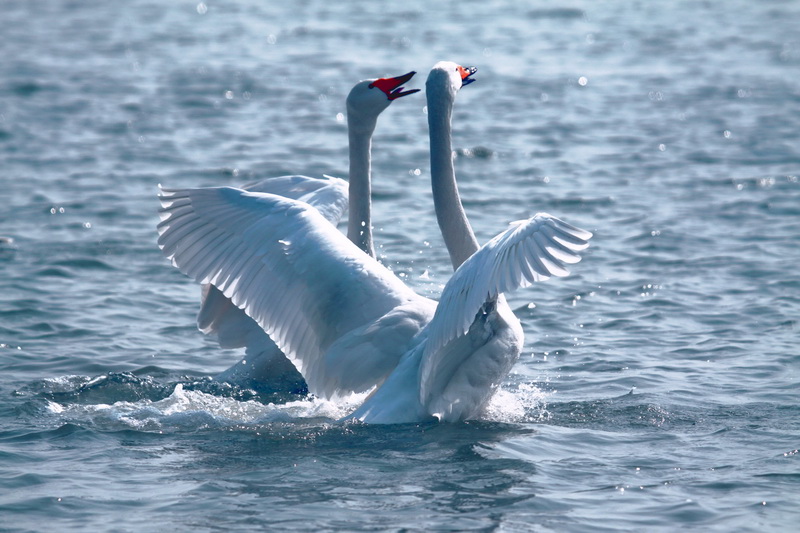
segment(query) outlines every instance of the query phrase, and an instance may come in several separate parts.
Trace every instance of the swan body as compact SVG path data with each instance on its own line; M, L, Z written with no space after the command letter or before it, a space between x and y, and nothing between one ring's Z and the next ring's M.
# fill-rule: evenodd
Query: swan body
M349 204L348 237L367 253L374 257L371 224L371 139L379 116L394 100L419 91L405 89L401 86L412 78L416 72L410 72L402 76L359 81L350 91L347 98L350 174L350 182L328 176L315 178L297 175L270 178L244 186L243 190L273 194L302 201L316 208L335 227ZM198 315L198 328L206 334L216 336L221 347L226 348L245 347L245 356L240 362L214 377L218 381L237 384L241 386L274 392L306 392L304 380L262 328L213 285L205 284L202 291L200 311Z
M446 344L434 357L450 362L451 366L447 371L434 374L425 374L426 351L430 332L426 330L418 339L418 344L406 355L392 374L349 418L356 419L366 423L394 424L399 423L415 423L435 418L441 421L459 421L475 416L490 398L504 377L508 374L517 358L516 354L521 350L522 330L520 323L506 305L496 310L488 309L477 314L465 334L456 337ZM425 376L436 376L438 383L426 383Z
M376 388L351 417L367 423L402 423L428 420L456 421L476 417L516 361L523 343L522 329L502 294L554 276L567 275L567 265L577 262L591 235L543 212L513 225L479 248L458 197L450 147L450 114L456 93L473 72L451 63L438 63L431 72L427 85L431 142L432 187L439 224L455 270L437 304L416 294L380 263L342 235L318 211L307 203L275 195L228 188L161 190L160 248L178 269L202 283L211 283L264 329L302 374L311 393L327 398Z

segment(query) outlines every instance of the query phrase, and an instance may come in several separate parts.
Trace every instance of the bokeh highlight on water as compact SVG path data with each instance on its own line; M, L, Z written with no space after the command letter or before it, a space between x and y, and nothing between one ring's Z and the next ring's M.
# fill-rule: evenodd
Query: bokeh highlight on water
M792 531L800 518L798 355L800 207L800 45L795 28L800 6L784 2L441 2L159 2L91 3L11 0L4 3L0 79L0 398L0 513L8 530L332 530L675 531ZM413 86L422 88L427 69L443 58L479 67L478 81L460 93L454 117L457 171L466 208L481 243L510 222L544 210L597 234L574 275L520 291L509 298L526 332L527 349L483 418L465 424L381 427L334 423L354 405L264 394L215 383L209 377L239 360L239 352L220 349L194 328L199 289L164 261L155 245L156 187L235 185L282 173L347 176L345 94L356 80L419 70ZM381 118L374 143L374 221L381 259L417 290L436 296L451 272L430 202L424 98L411 96L396 103Z

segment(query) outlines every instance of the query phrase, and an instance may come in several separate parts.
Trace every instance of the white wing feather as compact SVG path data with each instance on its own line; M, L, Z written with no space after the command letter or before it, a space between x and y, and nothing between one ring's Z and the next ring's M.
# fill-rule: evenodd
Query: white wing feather
M206 284L202 287L201 306L197 320L199 330L208 335L216 335L221 347L226 348L246 347L248 354L277 351L274 343L259 325L242 310L237 307L214 286ZM302 201L313 206L333 225L337 225L348 205L348 183L341 179L325 175L321 179L298 175L289 175L269 178L246 185L242 188L251 192L269 193Z
M501 294L545 280L552 276L565 276L569 273L565 265L577 263L581 258L575 252L585 249L592 234L568 224L546 213L540 213L527 220L511 223L511 227L485 244L459 267L444 288L434 316L427 329L428 336L420 372L421 385L420 392L422 398L428 398L432 376L441 376L443 368L458 368L460 361L442 361L443 353L449 357L470 356L470 351L442 350L445 345L466 333L484 304L491 301Z
M242 189L252 192L268 193L301 201L313 206L333 225L337 225L348 206L348 183L344 180L326 175L321 178L315 178L299 175L292 175L269 178L243 186Z
M359 249L308 204L272 195L224 187L218 188L175 190L161 189L160 199L162 204L158 243L165 255L183 272L199 282L212 284L264 329L304 376L311 392L326 390L327 379L348 379L331 374L323 359L326 349L344 334L379 318L396 307L418 297L387 269ZM351 370L344 366L339 372Z

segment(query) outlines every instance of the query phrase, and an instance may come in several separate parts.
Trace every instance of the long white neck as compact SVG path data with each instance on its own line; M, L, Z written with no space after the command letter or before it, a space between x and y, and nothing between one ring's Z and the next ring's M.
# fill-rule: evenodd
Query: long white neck
M456 182L451 143L451 116L455 95L440 84L429 83L426 90L430 141L431 179L434 204L438 223L454 269L458 267L477 250L479 246L462 205Z
M348 118L349 150L350 167L349 172L349 214L347 235L349 239L370 256L375 257L375 253L372 240L371 211L371 141L376 121L364 121L359 117L351 114Z

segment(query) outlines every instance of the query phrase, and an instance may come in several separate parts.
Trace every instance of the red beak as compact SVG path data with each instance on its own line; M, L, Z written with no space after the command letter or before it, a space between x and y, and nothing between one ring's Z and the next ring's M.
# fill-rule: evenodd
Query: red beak
M404 91L402 85L411 79L416 73L413 71L401 76L390 78L381 78L376 80L370 84L370 88L377 87L386 94L389 100L394 100L401 97L418 92L420 89L416 89Z

